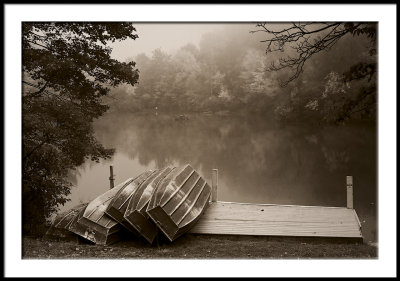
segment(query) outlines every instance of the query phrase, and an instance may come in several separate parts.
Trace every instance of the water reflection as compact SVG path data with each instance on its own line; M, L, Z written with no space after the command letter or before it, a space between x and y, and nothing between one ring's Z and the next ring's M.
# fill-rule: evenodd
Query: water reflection
M172 116L141 116L130 114L114 114L106 115L95 124L96 137L107 147L116 147L116 154L112 160L117 177L116 184L147 169L189 163L211 183L211 169L218 168L219 175L218 199L222 201L260 203L307 205L346 206L346 175L354 175L354 206L363 223L363 232L368 240L376 240L376 172L376 129L370 126L356 125L323 127L299 126L278 126L274 121L259 117L219 116L190 116L188 120L177 120ZM108 188L108 163L103 162L80 171L81 175L77 177L77 190L82 188L80 198L92 199Z

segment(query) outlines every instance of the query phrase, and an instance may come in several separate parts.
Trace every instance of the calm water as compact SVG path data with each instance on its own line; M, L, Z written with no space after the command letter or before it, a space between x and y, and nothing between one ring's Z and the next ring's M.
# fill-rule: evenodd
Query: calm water
M114 147L117 151L112 159L98 163L85 163L72 178L76 186L72 191L71 200L61 210L67 209L81 202L89 201L109 189L109 165L114 164L115 185L146 170L163 167L170 164L179 165L190 163L211 184L211 169L217 168L219 173L218 200L234 202L334 206L346 206L346 175L352 175L354 179L354 206L360 218L364 236L367 241L377 241L377 173L376 128L364 125L354 125L321 127L301 125L282 126L267 118L222 116L191 116L185 121L176 121L174 116L141 116L130 114L109 113L95 123L95 133L100 142L107 147Z

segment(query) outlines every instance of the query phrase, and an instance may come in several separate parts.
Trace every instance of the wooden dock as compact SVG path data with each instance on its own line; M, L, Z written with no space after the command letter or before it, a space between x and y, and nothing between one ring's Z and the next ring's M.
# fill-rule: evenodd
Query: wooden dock
M208 208L194 227L189 231L190 233L207 234L251 235L284 236L338 237L355 238L362 238L361 227L358 217L354 209L343 207L304 206L290 205L254 204L224 202L210 202Z
M323 237L354 238L362 238L361 225L356 212L353 207L353 176L346 176L347 207L304 206L294 205L258 204L227 202L222 202L217 200L218 175L218 169L212 169L212 189L210 201L208 207L200 219L188 232L198 234L252 235L273 236ZM110 187L113 188L113 170L110 166Z
M362 238L361 225L356 212L353 208L353 180L352 176L346 176L347 207L334 207L312 206L261 204L222 202L217 201L218 169L212 169L212 198L206 211L194 227L188 232L199 234L253 235L276 236L326 237L355 238Z

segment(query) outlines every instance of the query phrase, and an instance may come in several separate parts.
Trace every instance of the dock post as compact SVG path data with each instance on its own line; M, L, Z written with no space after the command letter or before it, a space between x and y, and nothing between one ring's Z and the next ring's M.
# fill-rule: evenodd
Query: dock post
M114 178L113 169L113 165L110 165L110 178L109 176L110 184L110 188L111 190L114 186Z
M352 209L353 209L353 177L351 176L346 176L347 194L347 208Z
M213 169L212 172L212 190L211 201L213 202L217 202L217 196L218 178L218 169Z

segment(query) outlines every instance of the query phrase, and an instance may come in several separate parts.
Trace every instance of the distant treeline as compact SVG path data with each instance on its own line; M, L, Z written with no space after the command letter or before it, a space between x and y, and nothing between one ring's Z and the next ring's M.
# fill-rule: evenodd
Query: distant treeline
M370 80L365 79L349 81L344 74L357 64L376 60L376 57L369 54L370 40L364 36L346 35L331 49L311 57L304 66L303 74L284 88L279 85L279 81L285 80L288 76L288 71L266 71L269 65L280 58L280 53L265 54L265 45L261 42L263 34L251 33L251 25L232 25L232 27L203 35L198 47L192 44L185 45L173 54L168 54L159 49L154 50L151 56L141 54L133 58L139 70L139 82L135 87L123 85L112 90L112 94L115 99L107 100L111 111L145 112L149 111L168 112L208 112L229 111L234 112L271 115L280 120L313 120L335 122L350 119L375 119L376 95L376 75Z

